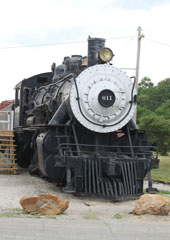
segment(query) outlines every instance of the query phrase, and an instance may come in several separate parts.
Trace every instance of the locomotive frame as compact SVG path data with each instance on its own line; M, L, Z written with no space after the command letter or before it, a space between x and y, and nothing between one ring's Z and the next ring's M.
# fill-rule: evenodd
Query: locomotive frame
M134 88L135 84L135 78L131 79L124 73L110 64L110 59L106 63L102 57L113 57L112 51L105 47L105 40L97 38L88 38L88 57L83 58L82 56L76 55L64 58L63 64L58 66L52 64L52 72L40 74L24 80L16 85L15 110L15 133L17 144L17 154L18 164L24 167L28 167L31 174L38 174L56 181L58 185L63 186L64 191L73 193L84 196L93 196L110 198L114 200L118 200L140 196L143 192L143 182L144 178L148 173L149 185L147 191L153 192L157 191L152 186L151 176L150 172L152 168L158 168L159 162L158 155L154 156L152 152L157 150L152 145L145 132L138 129L132 118L137 104L137 96ZM100 56L103 50L104 55Z

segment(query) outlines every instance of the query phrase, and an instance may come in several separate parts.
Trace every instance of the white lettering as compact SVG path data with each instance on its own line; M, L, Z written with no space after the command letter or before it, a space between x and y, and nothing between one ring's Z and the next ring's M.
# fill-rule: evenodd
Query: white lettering
M108 96L102 96L102 100L105 101L112 101L112 96L110 95L111 96L106 95Z

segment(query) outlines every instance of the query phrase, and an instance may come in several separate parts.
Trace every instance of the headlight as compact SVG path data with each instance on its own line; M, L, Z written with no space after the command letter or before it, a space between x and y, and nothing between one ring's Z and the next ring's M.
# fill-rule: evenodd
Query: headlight
M107 62L111 61L114 55L113 54L112 50L108 48L102 48L99 53L99 57L102 62Z

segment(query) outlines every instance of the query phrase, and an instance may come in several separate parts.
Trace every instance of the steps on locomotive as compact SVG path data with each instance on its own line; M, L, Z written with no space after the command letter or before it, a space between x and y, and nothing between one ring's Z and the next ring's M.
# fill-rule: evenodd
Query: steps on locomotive
M16 152L16 147L14 137L14 131L0 131L0 172L3 171L9 171L15 174L16 174L17 167L16 166L16 155L15 150Z

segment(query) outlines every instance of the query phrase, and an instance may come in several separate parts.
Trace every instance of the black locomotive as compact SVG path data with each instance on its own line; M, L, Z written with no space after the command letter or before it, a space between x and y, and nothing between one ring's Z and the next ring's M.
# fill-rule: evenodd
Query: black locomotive
M15 110L15 133L18 147L17 152L18 165L28 167L31 174L37 173L53 180L59 185L64 187L64 191L86 196L91 195L108 197L116 200L140 196L143 192L143 180L147 173L149 177L149 190L153 190L150 177L150 170L159 166L159 160L151 154L154 149L144 131L139 130L133 120L133 116L136 109L137 99L135 87L135 77L130 78L123 72L119 69L114 67L110 62L114 56L111 49L105 47L105 40L100 38L88 38L88 57L83 57L78 55L74 55L70 57L65 57L61 66L52 65L52 72L40 74L24 80L16 85Z

